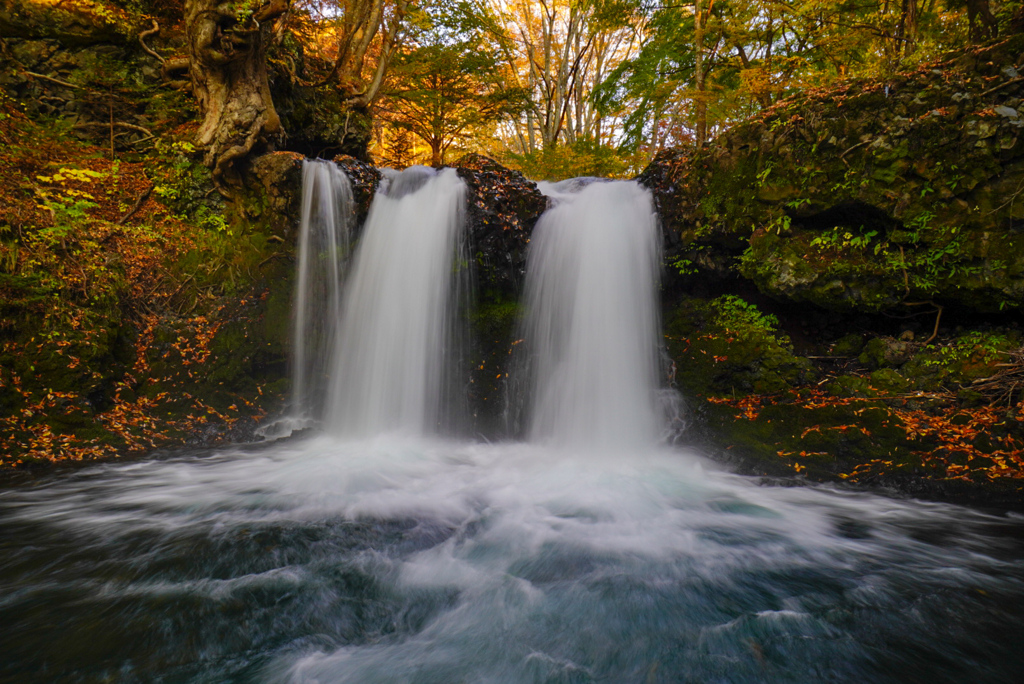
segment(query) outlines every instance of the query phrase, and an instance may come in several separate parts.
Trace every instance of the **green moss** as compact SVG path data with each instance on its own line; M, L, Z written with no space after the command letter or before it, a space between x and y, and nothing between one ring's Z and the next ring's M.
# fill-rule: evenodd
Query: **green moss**
M677 380L685 392L701 394L729 394L736 392L779 393L814 377L815 372L808 360L795 357L789 337L778 331L778 321L772 316L761 313L757 308L738 297L723 296L709 302L695 299L684 300L669 318L666 329L669 352L676 364Z
M764 406L755 421L736 416L735 411L726 406L710 405L704 410L708 425L717 436L716 440L732 453L744 456L756 471L771 473L800 473L816 479L830 480L858 464L874 458L881 458L904 464L918 463L912 452L923 446L909 439L899 418L881 402L867 400L850 404L827 405L811 408L785 402L776 402Z
M870 383L872 388L876 389L889 394L897 394L905 391L910 387L910 382L905 378L894 370L886 368L875 370L870 376Z
M1007 311L1024 306L1024 250L1014 227L1024 216L1024 204L1005 201L1019 190L1024 173L1024 138L1009 118L978 117L976 107L949 105L985 82L975 71L989 68L964 64L956 79L934 84L924 72L902 75L904 86L896 89L878 110L878 84L861 84L863 94L852 97L847 89L832 96L819 94L792 102L791 113L776 113L735 126L718 137L713 145L687 157L663 155L665 166L641 177L664 184L666 224L712 249L702 262L710 275L720 275L719 262L746 248L738 271L773 298L809 302L831 310L877 312L893 309L905 302L937 298L983 311ZM928 93L928 103L914 99L915 90Z
M888 337L880 337L871 339L867 342L858 358L859 362L871 369L876 369L884 367L897 367L909 360L912 350L908 343Z
M832 347L832 355L839 357L858 357L864 347L864 339L863 335L854 333L845 336L834 343Z
M1020 348L1023 340L1017 331L997 329L984 331L972 331L961 334L950 343L926 350L922 365L941 372L951 383L968 384L976 380L994 375L1000 368L999 363L1005 360L1007 354Z
M282 273L281 276L272 280L269 292L265 300L261 336L268 351L283 354L290 344L290 332L292 309L292 277Z
M867 379L860 376L852 375L844 375L829 383L826 386L827 391L834 396L841 397L866 397L873 394L869 383Z

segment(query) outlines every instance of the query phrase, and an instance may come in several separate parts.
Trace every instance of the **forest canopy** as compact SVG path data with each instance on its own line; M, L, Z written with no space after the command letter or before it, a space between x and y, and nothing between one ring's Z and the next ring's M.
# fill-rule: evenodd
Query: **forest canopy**
M262 151L290 148L313 156L350 152L390 166L449 163L467 152L483 153L537 177L636 174L661 148L704 144L727 126L762 111L792 94L856 77L883 78L965 46L1018 30L1024 18L1020 3L1007 0L548 0L292 0L40 0L34 4L62 10L86 9L109 23L158 61L164 83L192 94L200 112L196 141L221 188L237 183L236 163Z

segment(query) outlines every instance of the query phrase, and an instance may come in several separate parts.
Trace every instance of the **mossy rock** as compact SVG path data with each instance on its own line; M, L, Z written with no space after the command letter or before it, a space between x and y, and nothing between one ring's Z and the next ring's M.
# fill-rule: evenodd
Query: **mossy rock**
M735 408L711 403L702 408L703 429L709 431L716 447L740 460L743 472L770 474L798 474L820 480L835 480L853 470L859 464L880 458L907 467L919 461L912 453L923 445L909 439L900 419L881 401L866 400L847 404L824 405L811 408L787 401L767 402L754 420L736 414Z
M876 369L884 367L890 368L900 366L910 359L912 353L910 345L906 342L887 337L872 338L867 342L858 358L859 361L870 369Z
M870 376L870 383L871 387L884 393L889 394L897 394L905 391L909 388L911 383L905 378L893 369L885 368L874 371Z
M729 395L736 392L766 394L779 393L815 378L816 370L808 360L795 356L789 337L777 330L777 321L760 313L756 308L738 297L725 296L709 301L685 298L669 316L666 328L667 347L676 367L676 380L685 393Z
M831 351L834 356L839 357L858 357L863 349L865 343L863 334L852 333L841 338L832 345Z
M972 47L941 65L941 80L928 70L892 75L884 81L859 80L799 95L728 129L702 150L669 150L659 154L638 179L655 193L667 245L666 263L689 259L698 280L724 281L737 273L717 266L742 252L738 273L775 299L811 303L833 311L886 312L908 301L940 301L990 313L1024 308L1024 238L1019 229L1024 213L1021 203L1007 202L1024 179L1024 135L1019 110L1024 83L1006 82L1002 70L1015 64L1024 47L1024 35L1015 35L985 48ZM696 249L706 252L699 260L692 257Z
M853 375L843 375L826 385L826 389L831 395L839 397L865 397L872 396L874 393L868 380L864 377Z

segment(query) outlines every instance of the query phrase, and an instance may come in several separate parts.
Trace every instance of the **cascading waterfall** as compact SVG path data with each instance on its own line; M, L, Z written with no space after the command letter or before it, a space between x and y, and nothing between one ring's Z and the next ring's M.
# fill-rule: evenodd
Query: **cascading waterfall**
M329 429L337 435L366 436L393 431L420 434L430 433L443 417L447 374L456 335L453 330L459 279L456 274L464 265L455 261L464 228L464 184L452 168L438 172L424 167L412 167L390 178L386 187L374 197L346 286L333 360L326 416Z
M322 417L322 410L326 397L328 369L341 312L341 292L344 261L348 255L354 218L354 208L351 185L346 175L333 163L321 160L306 160L303 165L302 208L298 244L298 262L294 303L292 375L291 428L302 427Z
M530 245L525 293L526 314L524 336L528 349L530 387L528 433L531 439L573 445L626 446L653 442L659 434L657 398L657 325L656 293L660 251L660 240L651 194L634 182L587 182L578 180L540 186L554 204L539 220Z

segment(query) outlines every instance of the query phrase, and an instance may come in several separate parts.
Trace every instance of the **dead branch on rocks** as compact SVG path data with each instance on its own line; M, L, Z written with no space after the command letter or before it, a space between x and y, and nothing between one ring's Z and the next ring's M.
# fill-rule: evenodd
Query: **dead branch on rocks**
M970 389L980 393L988 399L993 404L1005 403L1012 405L1015 393L1020 398L1024 393L1024 346L1014 351L1007 353L1007 361L996 365L999 369L994 375L976 380L970 385Z

